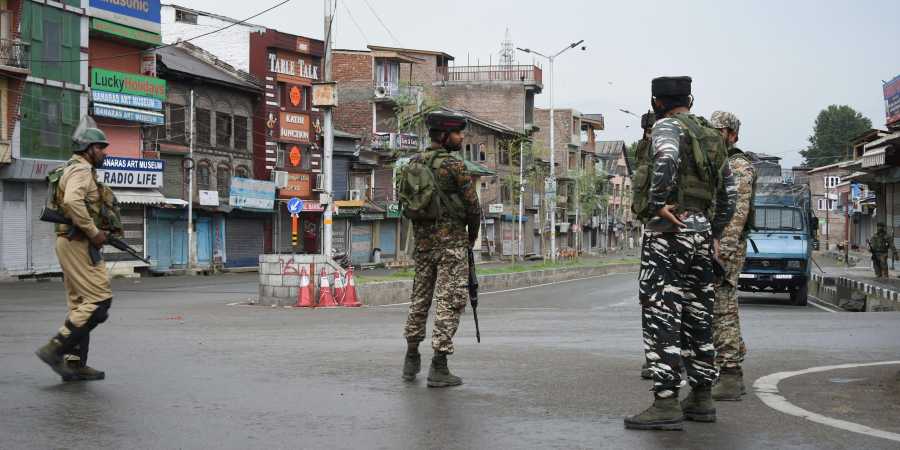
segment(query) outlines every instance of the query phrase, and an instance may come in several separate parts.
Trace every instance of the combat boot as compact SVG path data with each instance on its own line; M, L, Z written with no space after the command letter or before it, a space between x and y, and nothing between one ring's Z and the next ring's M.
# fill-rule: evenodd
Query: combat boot
M684 417L677 394L667 398L654 397L654 402L650 407L641 413L624 419L626 429L649 430L678 431L683 430L683 423Z
M461 385L463 382L461 378L450 373L447 363L447 354L445 353L436 352L432 360L428 377L427 382L428 387L449 387Z
M681 403L681 408L686 420L701 422L716 422L716 409L712 398L710 386L697 386L692 389L690 393Z
M71 376L72 372L63 360L63 343L56 338L53 338L46 344L38 349L35 353L37 357L51 368L55 372L62 377Z
M406 381L413 381L421 369L421 356L418 350L412 351L408 350L405 356L402 378Z
M717 383L712 390L712 398L717 401L740 401L745 392L742 373L739 371L723 369L720 375Z
M105 379L105 372L97 370L88 366L79 360L72 360L70 361L66 361L65 364L71 373L68 375L62 375L62 380L66 382L81 381L96 381Z
M645 361L641 368L641 378L649 380L650 379L652 379L652 372L651 370L649 361Z

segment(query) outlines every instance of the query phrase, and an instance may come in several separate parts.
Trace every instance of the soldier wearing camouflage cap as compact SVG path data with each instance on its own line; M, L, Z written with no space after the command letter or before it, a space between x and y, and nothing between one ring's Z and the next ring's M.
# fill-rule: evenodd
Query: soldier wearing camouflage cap
M754 221L753 204L756 173L751 157L736 147L741 122L734 113L723 111L715 111L710 118L711 125L720 131L728 146L728 165L734 178L736 195L734 214L722 234L719 244L719 256L726 274L718 282L715 289L713 332L713 338L716 349L716 365L719 372L719 377L712 391L713 398L718 401L739 401L745 390L743 385L742 364L747 350L741 334L738 306L737 285L746 255L747 238Z

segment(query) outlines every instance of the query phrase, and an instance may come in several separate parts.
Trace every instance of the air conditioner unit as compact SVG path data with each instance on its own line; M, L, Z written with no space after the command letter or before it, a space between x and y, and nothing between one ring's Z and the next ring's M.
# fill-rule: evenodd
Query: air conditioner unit
M362 200L363 196L362 195L362 191L360 190L351 190L349 191L350 195L350 200Z
M279 168L284 168L285 166L285 153L283 149L278 149L276 152L276 162L275 166Z
M374 89L374 94L376 98L383 98L387 97L388 94L387 89L383 86L379 86Z
M319 175L315 177L315 185L313 190L317 192L323 192L324 190L324 176L320 175Z
M276 186L276 188L281 189L287 187L288 183L288 172L282 171L273 171L274 182Z

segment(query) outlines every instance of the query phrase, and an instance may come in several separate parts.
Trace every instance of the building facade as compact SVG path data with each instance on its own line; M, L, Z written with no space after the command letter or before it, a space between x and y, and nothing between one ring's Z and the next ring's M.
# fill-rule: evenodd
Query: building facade
M841 162L808 170L808 181L812 198L812 206L819 223L818 236L821 250L833 250L847 241L847 226L848 218L840 198L845 198L849 193L850 188L849 184L843 182L850 172L847 168L843 167Z

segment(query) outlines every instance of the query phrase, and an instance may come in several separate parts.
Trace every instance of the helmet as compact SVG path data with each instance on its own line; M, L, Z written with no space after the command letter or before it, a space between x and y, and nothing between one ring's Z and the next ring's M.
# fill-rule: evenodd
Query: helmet
M739 132L740 124L740 120L732 113L724 111L714 111L710 117L710 122L713 127L719 129L728 128L737 133Z
M429 130L452 131L462 131L467 127L468 121L465 116L451 112L445 111L429 112L425 119L426 126Z
M98 144L105 148L110 145L104 132L100 130L95 121L89 116L84 116L81 120L72 137L74 143L73 152L85 152L91 145Z

